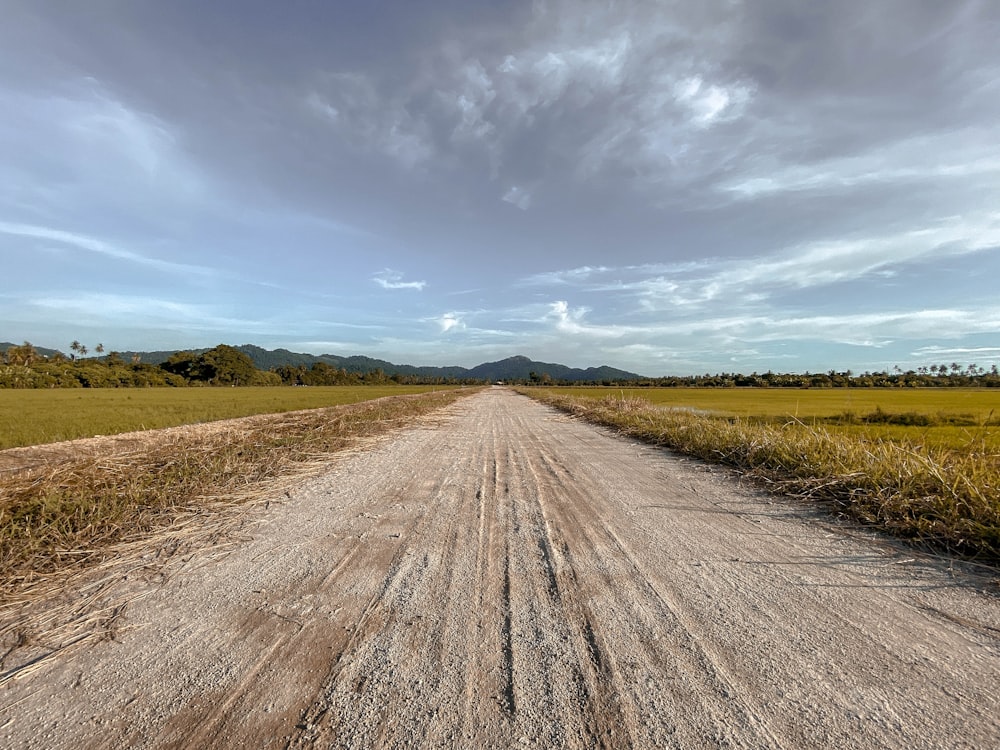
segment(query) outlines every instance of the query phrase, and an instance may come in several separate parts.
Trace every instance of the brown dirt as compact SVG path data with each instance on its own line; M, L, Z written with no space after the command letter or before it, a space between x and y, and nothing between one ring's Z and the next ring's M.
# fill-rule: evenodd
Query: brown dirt
M951 562L928 558L828 521L808 509L739 485L723 471L614 436L502 389L492 389L448 407L448 416L332 462L327 472L252 510L256 526L245 543L169 560L162 582L122 581L135 598L119 618L116 638L59 653L0 687L0 746L15 748L214 747L302 747L979 748L1000 746L1000 603L993 584ZM2 670L39 655L23 648L6 655Z

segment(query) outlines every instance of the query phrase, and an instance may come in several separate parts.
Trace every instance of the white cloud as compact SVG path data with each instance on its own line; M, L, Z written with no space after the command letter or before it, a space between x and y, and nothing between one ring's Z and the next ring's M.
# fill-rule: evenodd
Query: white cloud
M589 266L582 266L577 268L539 273L525 278L520 283L527 286L542 286L556 284L574 284L584 282L590 278L618 269L614 269L604 266L595 267Z
M503 195L502 200L511 204L522 210L526 210L530 207L532 198L531 193L523 188L517 186L513 186Z
M696 75L676 82L674 88L676 99L689 110L695 123L702 127L707 127L720 118L727 109L733 110L746 103L750 96L750 90L744 86L727 87L718 85L706 85L701 77Z
M614 325L596 325L585 322L585 317L590 310L585 307L571 308L566 300L559 300L549 304L549 311L546 317L549 321L554 321L556 330L562 333L578 336L596 338L617 338L629 332L630 328Z
M426 281L403 281L403 274L397 271L390 269L386 269L372 276L373 281L384 289L395 290L406 289L423 290L426 285Z
M818 240L787 248L768 256L740 259L711 258L674 264L655 264L615 267L582 267L533 275L522 280L521 284L529 286L573 286L583 291L616 292L635 296L645 311L656 311L700 308L712 303L749 305L762 302L779 290L817 288L871 277L892 278L902 266L928 260L987 251L1000 246L1000 212L951 217L934 224L894 234L843 240Z
M6 115L0 119L0 143L3 147L5 167L12 173L6 183L17 184L13 192L9 184L0 186L0 199L9 206L18 206L19 212L35 216L46 208L52 216L61 216L80 201L112 195L116 205L130 204L130 210L152 196L161 212L165 203L204 203L211 200L205 174L191 161L173 125L160 118L127 105L100 82L90 77L63 82L51 91L24 92L20 87L0 87L0 108Z
M867 185L886 185L927 181L986 179L995 181L1000 173L1000 161L992 138L985 139L976 132L958 132L903 139L896 143L882 144L860 154L842 155L802 164L776 164L765 158L753 163L756 168L717 185L719 191L743 200L751 200L791 192L846 192Z
M59 243L108 257L175 273L186 274L213 275L218 272L214 269L202 266L178 263L142 255L132 251L123 249L111 243L85 235L63 230L0 220L0 234Z
M667 12L646 9L635 13L597 3L536 4L528 20L513 33L493 32L485 46L480 38L452 40L419 56L418 62L400 76L385 79L359 72L327 73L302 95L308 108L357 143L391 156L410 168L417 165L449 169L465 160L470 147L485 152L492 180L530 168L529 178L542 184L549 168L543 163L526 165L520 152L524 143L544 144L545 150L574 167L580 180L604 171L631 171L642 181L694 179L697 173L673 169L689 153L714 153L714 148L697 146L714 125L740 118L754 94L752 82L723 73L718 63L692 45L692 31L678 26ZM663 54L663 47L676 42L684 52ZM507 188L503 199L522 207Z
M530 118L533 109L552 105L567 97L576 106L585 105L601 92L613 90L622 84L630 55L633 39L628 31L620 29L613 32L560 40L547 38L536 48L529 47L507 55L496 68L496 85L502 97L502 106L517 119Z
M340 111L322 98L317 92L311 92L306 98L306 102L309 107L318 113L324 116L333 122L338 122L340 119Z
M962 347L923 346L914 350L911 355L923 359L951 358L956 357L971 357L995 359L1000 359L1000 345L996 346Z
M219 314L216 307L144 296L90 293L59 296L44 296L32 299L27 304L70 318L78 325L97 325L110 328L143 328L154 325L182 326L192 330L229 332L235 330L245 330L261 327L258 321Z
M454 87L450 90L438 92L438 96L446 107L452 108L459 119L452 132L452 137L459 141L484 141L493 136L496 130L495 124L488 121L487 109L496 97L493 81L478 59L471 59L458 64L458 75Z
M435 319L435 322L439 325L441 333L446 333L454 329L460 329L465 327L463 320L457 313L449 312Z
M108 152L117 151L140 167L150 176L155 176L168 161L175 147L175 140L164 124L155 118L131 110L102 91L98 82L91 78L87 81L93 88L87 103L64 100L57 106L74 112L63 124L66 130L73 134L74 139L84 144L89 148L97 148Z

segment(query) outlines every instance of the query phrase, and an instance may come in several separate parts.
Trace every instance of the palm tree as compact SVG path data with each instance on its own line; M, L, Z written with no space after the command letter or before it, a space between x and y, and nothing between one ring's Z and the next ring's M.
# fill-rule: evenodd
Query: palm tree
M75 354L71 354L71 359L76 360L76 354L80 352L82 347L79 341L75 340L69 345L71 350Z
M5 358L8 364L29 367L38 355L36 350L30 342L25 341L22 346L12 346L7 349Z

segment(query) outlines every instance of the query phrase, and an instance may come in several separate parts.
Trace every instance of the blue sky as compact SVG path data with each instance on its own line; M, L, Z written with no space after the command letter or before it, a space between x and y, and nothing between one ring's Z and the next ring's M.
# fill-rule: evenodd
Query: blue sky
M167 349L248 343L314 353L365 354L403 363L469 366L517 354L578 366L607 364L650 375L732 371L875 370L957 361L988 366L1000 355L1000 4L973 0L615 2L580 0L403 2L164 2L7 0L0 37L0 339L68 349L71 340L118 350Z

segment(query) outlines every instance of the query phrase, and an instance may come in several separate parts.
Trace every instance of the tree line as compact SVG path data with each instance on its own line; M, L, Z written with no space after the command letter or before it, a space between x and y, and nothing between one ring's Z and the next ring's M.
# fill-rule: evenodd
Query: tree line
M667 376L656 378L636 378L610 381L602 380L599 385L636 388L649 387L770 388L824 388L867 387L871 388L958 387L1000 387L1000 371L995 363L988 369L974 364L962 365L954 363L925 366L907 370L898 367L888 370L855 374L851 370L820 373L775 373L770 371L763 373L727 373L681 376ZM593 384L554 379L547 374L532 372L527 381L507 381L514 383L532 385L553 385L568 386Z
M70 345L71 355L44 356L29 342L7 348L0 360L0 388L111 388L134 387L236 386L282 386L429 384L459 384L483 381L459 381L453 378L425 377L410 375L388 375L380 369L369 372L349 372L319 361L310 367L285 365L266 371L257 368L250 356L234 347L222 344L200 354L188 351L177 352L160 364L142 363L137 354L127 360L114 350L105 356L86 358L89 348L75 341ZM104 347L99 343L93 350L103 355Z
M380 369L364 372L349 371L320 361L311 365L283 365L264 371L257 368L250 356L234 347L223 344L201 353L179 351L159 365L143 363L136 354L127 360L116 351L103 355L104 345L96 344L94 352L104 356L88 357L89 348L74 340L70 346L71 354L42 355L29 342L7 348L0 360L0 388L248 386L305 386L417 384L481 384L488 381L480 379L395 374L389 375ZM850 370L821 373L730 373L591 381L572 381L554 378L547 373L530 372L527 378L506 379L507 383L525 385L600 385L622 387L747 387L770 388L907 387L1000 387L1000 373L996 364L987 369L974 364L963 365L951 362L904 370L898 367L885 371L856 374Z

